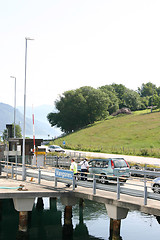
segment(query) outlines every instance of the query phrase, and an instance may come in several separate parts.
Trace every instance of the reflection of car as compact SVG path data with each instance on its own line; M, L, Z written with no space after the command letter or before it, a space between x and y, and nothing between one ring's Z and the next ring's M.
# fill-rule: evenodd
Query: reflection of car
M151 184L152 189L154 193L160 193L160 177L158 177L154 179Z
M65 150L60 147L61 146L55 145L50 145L48 148L48 152L65 152Z
M116 180L118 175L120 180L121 181L125 182L128 177L129 179L130 175L130 168L127 162L122 158L109 158L107 159L93 159L89 161L89 173L98 174L100 174L99 178L101 183L104 183L108 181L109 180Z

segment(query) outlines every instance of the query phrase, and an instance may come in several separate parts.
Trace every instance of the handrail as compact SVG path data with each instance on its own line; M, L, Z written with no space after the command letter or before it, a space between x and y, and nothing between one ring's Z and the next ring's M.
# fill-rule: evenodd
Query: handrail
M147 199L151 199L160 200L160 194L158 194L154 193L147 190L151 188L151 186L146 186L149 181L146 177L147 176L160 176L160 172L156 172L141 170L131 170L131 174L136 174L144 176L141 179L142 185L140 184L136 184L132 182L126 182L124 187L124 184L119 180L125 180L126 178L117 176L117 181L113 181L111 180L109 181L113 184L103 184L99 183L100 177L103 175L98 174L84 173L88 175L87 176L88 181L83 181L77 180L77 176L73 176L73 181L65 179L60 179L54 176L54 168L50 170L49 170L45 168L33 168L33 166L27 165L26 172L26 177L30 177L37 178L38 180L38 184L41 184L41 180L54 181L55 183L55 187L57 187L58 182L62 182L66 184L68 183L68 182L72 184L73 191L75 188L75 184L82 187L88 188L92 188L93 190L93 194L96 195L97 190L102 190L106 191L115 192L117 195L117 200L121 199L121 194L124 194L137 197L142 197L144 200L144 205L147 205ZM17 175L22 175L22 164L18 164L16 165L13 163L2 161L1 160L2 171L7 173L7 178L9 173L13 179L15 174L17 179ZM128 180L132 181L138 178L134 177L131 176ZM143 190L137 189L136 189L137 186ZM108 179L106 179L107 183Z

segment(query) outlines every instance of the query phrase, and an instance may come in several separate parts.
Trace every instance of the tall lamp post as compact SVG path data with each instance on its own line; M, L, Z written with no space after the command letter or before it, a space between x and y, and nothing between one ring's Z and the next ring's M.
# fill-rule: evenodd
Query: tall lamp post
M23 148L22 163L22 180L25 180L25 126L26 110L26 81L27 65L27 41L30 40L35 40L30 38L25 38L25 74L24 89L24 117L23 132Z
M15 79L15 83L14 96L14 139L16 137L15 130L16 114L16 77L12 76L10 76L10 77Z

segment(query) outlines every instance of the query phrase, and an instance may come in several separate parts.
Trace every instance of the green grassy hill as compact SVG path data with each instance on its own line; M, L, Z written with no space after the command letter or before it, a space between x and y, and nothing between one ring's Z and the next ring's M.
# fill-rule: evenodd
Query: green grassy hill
M77 150L92 151L98 152L113 153L137 155L157 157L160 157L160 148L159 150L160 143L160 112L158 111L151 113L149 109L148 110L135 112L130 115L123 115L115 117L111 117L107 120L96 123L87 127L86 128L68 135L62 138L55 140L54 144L62 145L64 139L66 143L66 148L69 148Z

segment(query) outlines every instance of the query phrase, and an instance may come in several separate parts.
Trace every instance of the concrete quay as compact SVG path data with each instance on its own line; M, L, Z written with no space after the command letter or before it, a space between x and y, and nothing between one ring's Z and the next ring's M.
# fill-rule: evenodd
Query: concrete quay
M69 188L66 187L64 183L59 182L56 188L55 183L51 181L43 180L42 179L41 184L37 184L37 179L30 181L29 177L25 182L21 180L19 175L18 180L8 178L4 175L0 177L0 199L4 199L11 198L15 201L15 199L21 199L22 201L25 199L33 199L33 200L37 197L56 197L67 198L67 203L74 199L78 201L78 199L86 199L94 201L103 203L107 206L114 207L117 209L137 210L147 214L155 215L156 216L160 216L160 202L157 200L147 199L147 205L144 205L144 201L142 197L137 197L121 194L120 200L117 200L117 194L113 192L106 191L98 189L96 190L96 194L93 194L93 189L79 186L74 190L72 190L72 186ZM20 184L24 185L24 192L23 189L20 191L13 188L18 188Z

